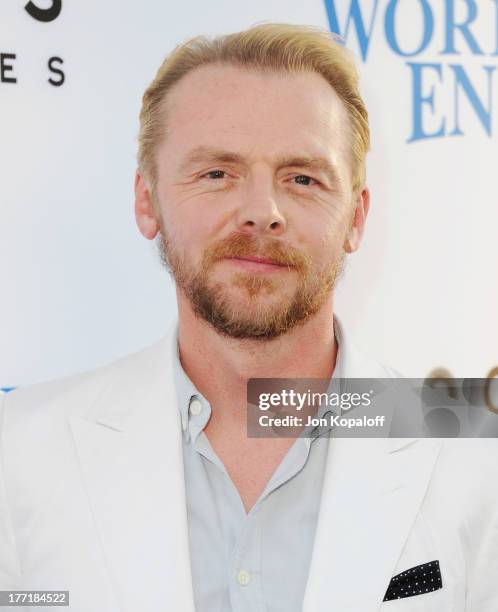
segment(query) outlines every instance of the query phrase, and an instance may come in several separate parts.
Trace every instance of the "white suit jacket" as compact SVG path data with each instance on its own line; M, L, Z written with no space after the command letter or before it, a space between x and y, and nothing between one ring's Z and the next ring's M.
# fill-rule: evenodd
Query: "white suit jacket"
M0 416L1 429L0 500L0 590L70 590L70 612L190 612L194 610L191 580L179 410L175 396L172 363L176 329L173 325L165 338L153 346L93 372L60 381L39 384L5 395ZM498 455L497 440L377 439L336 439L331 440L315 542L303 607L304 612L498 612ZM409 568L438 559L444 587L436 591L382 603L391 578ZM344 377L386 377L386 370L361 356L343 332Z

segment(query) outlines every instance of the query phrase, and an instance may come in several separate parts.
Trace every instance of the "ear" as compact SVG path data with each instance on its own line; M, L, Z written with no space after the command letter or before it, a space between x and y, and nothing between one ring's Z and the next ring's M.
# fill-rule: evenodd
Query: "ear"
M364 187L356 196L355 201L355 207L352 219L344 243L344 248L345 252L350 253L355 252L360 246L364 231L370 204L370 194L368 188Z
M143 236L150 240L155 238L159 230L159 224L157 220L151 193L145 179L138 169L135 176L134 190L135 192L135 216L137 225Z

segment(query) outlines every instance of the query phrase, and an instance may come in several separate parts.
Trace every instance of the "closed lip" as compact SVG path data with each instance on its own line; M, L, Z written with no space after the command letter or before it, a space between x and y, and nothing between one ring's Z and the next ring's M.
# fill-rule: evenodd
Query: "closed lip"
M245 261L249 261L251 262L264 264L275 265L283 267L289 267L285 264L283 264L279 262L266 258L254 256L248 256L244 257L229 257L229 259L233 259Z

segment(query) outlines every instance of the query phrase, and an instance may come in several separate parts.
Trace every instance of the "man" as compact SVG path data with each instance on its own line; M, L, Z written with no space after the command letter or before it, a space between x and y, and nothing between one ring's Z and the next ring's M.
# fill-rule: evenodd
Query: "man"
M69 590L71 611L242 611L371 612L382 610L456 612L497 612L496 587L498 532L496 493L498 451L494 440L444 442L433 439L250 438L246 431L246 391L249 378L298 378L387 377L391 372L359 355L333 313L333 291L346 255L359 248L369 207L364 168L369 141L367 114L358 91L356 72L347 52L326 33L299 26L264 25L211 41L200 37L177 48L165 61L144 96L141 114L139 164L135 182L137 226L147 239L159 239L162 257L177 285L178 321L160 343L94 372L21 390L6 398L3 405L0 576L1 589Z

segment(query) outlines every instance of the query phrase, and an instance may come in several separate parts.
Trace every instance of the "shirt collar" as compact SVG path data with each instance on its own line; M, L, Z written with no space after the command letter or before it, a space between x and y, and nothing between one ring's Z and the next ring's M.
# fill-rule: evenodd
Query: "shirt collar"
M186 439L190 439L194 442L209 420L211 413L211 406L205 397L200 393L183 368L180 358L178 340L178 327L176 327L175 340L175 349L173 359L175 385L183 432ZM337 344L337 350L336 363L327 393L340 392L337 379L344 378L344 347L342 327L334 315L334 332ZM342 409L323 406L317 410L317 416L322 417L326 411L340 416ZM324 433L320 431L306 439L311 441ZM306 431L305 435L310 435Z
M199 391L190 379L183 368L180 358L178 342L178 328L175 335L175 352L173 361L174 365L174 377L177 397L181 420L182 429L185 438L195 440L207 423L211 414L211 407L209 403Z

